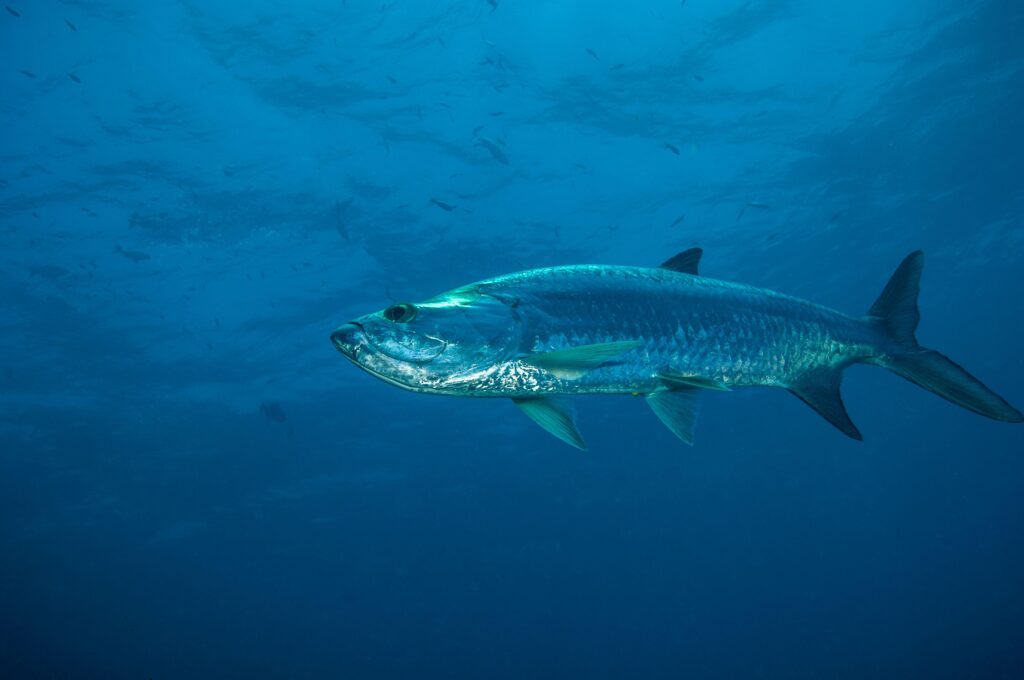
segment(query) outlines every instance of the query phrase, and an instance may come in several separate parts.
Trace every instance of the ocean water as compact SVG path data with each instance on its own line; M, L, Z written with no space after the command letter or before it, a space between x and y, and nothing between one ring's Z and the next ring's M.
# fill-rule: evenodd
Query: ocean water
M585 454L544 433L504 400L439 398L401 391L351 366L327 340L335 326L398 300L418 300L478 279L531 267L579 263L656 265L685 247L702 246L704 275L769 288L861 315L907 252L925 250L919 340L956 360L1019 408L1024 402L1024 5L1019 0L866 2L791 0L563 0L210 1L4 0L0 21L0 670L2 678L1024 678L1024 426L984 420L873 366L846 371L844 401L866 440L850 441L784 390L750 389L705 396L693 448L681 444L637 398L578 398Z

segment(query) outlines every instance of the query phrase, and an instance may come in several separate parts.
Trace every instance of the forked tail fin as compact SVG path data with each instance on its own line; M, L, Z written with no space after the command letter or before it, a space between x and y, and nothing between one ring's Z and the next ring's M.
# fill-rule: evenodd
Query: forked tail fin
M917 303L924 254L919 250L907 256L890 279L882 293L868 311L867 320L875 324L894 341L894 346L884 355L871 361L888 369L919 386L964 408L993 419L1011 422L1024 422L1024 415L957 364L940 353L920 346L917 342L914 334L920 318Z

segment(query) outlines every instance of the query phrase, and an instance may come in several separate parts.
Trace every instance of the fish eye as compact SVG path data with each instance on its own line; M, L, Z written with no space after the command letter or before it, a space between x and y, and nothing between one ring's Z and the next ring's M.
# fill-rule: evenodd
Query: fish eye
M387 307L383 312L383 316L390 321L397 323L405 323L409 322L415 318L418 310L414 305L407 303L399 303Z

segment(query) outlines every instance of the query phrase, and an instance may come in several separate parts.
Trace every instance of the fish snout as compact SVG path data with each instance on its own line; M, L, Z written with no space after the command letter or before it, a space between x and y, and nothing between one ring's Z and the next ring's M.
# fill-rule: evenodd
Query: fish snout
M357 348L365 343L365 334L363 326L357 322L349 322L334 330L330 336L332 343L338 351L350 357L354 356Z

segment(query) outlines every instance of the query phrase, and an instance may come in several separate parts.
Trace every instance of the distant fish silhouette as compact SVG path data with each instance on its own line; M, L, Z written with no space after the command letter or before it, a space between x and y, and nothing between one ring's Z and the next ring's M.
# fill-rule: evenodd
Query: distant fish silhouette
M478 137L477 145L486 148L493 158L504 165L508 165L509 161L508 157L498 144L492 140L486 137Z
M675 155L680 155L680 151L677 147L670 143L666 142L662 145L669 150Z
M36 74L30 71L26 70L21 70L18 72L25 76L32 79L36 79L37 78Z
M34 264L29 270L29 279L45 279L48 281L55 281L63 277L67 277L70 272L69 270L55 264Z
M760 209L764 210L772 208L767 204L759 202L747 202L746 205L748 207Z
M44 264L42 265L33 265L30 269L30 278L39 278L54 281L63 277L70 273L69 270L57 265Z
M77 27L70 21L66 18L64 20L69 29L74 32L77 32Z
M335 229L345 242L350 242L350 235L344 218L345 214L355 198L351 197L343 203L340 201L336 201L335 210Z
M431 198L430 202L445 211L450 212L456 209L457 206L435 198Z
M140 251L123 249L120 245L117 245L113 251L115 254L119 254L135 263L137 263L151 259L147 253Z
M596 52L590 48L585 48L585 51L596 60L600 60Z
M284 423L287 421L287 417L280 403L275 402L260 403L260 412L267 418L278 423Z
M699 82L704 82L705 80L701 75L697 74L693 74L694 79L698 81Z
M66 75L74 82L78 84L82 84L82 80L74 73L70 72Z
M9 13L15 17L21 17L20 13L15 10L9 6L5 6L5 8L8 12Z
M681 215L675 219L670 226L670 228L676 226L680 224L684 221L685 217L685 215Z

